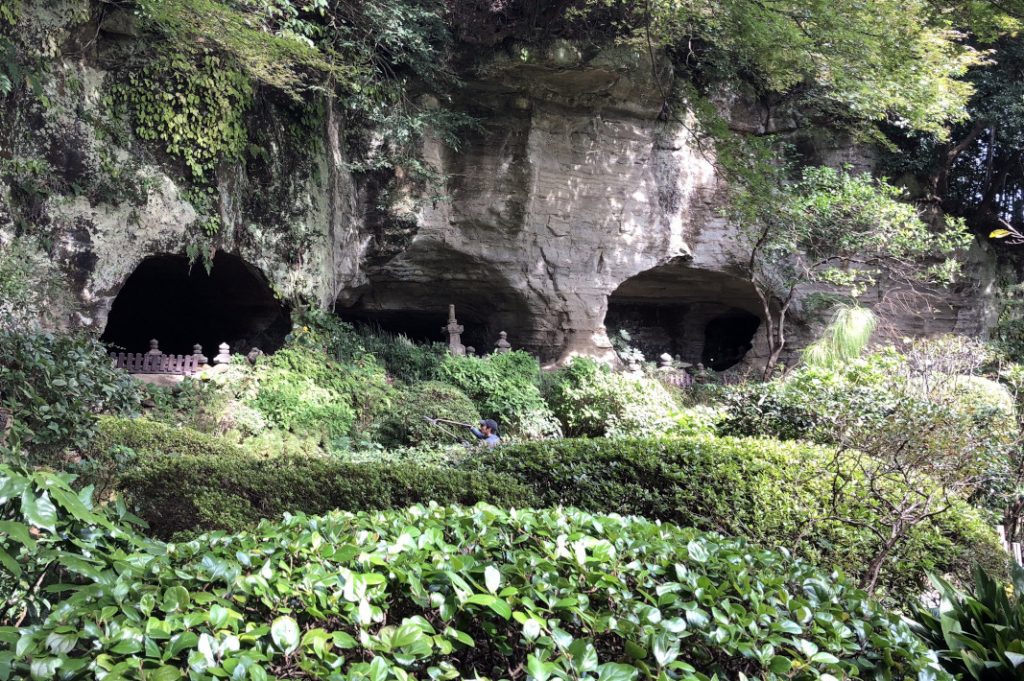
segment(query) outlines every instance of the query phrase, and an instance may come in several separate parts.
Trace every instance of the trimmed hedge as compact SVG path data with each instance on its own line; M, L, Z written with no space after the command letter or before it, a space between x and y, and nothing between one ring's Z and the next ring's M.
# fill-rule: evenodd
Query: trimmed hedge
M764 544L785 547L821 566L837 566L848 574L860 577L871 559L876 542L871 532L836 521L820 521L810 527L808 519L829 517L830 477L809 475L828 466L831 457L828 449L797 443L760 439L698 437L674 439L577 439L501 447L466 461L463 467L473 471L510 476L531 489L533 506L569 505L593 511L634 514L742 537ZM886 564L879 584L882 592L896 599L912 598L924 588L928 571L968 578L976 561L993 570L1005 572L1005 556L992 529L986 525L977 510L962 502L946 513L915 529ZM864 503L838 509L841 515L868 523L879 520L866 495Z
M120 443L134 448L139 454L118 484L129 502L160 538L197 530L236 529L289 512L323 513L333 509L358 510L402 507L430 501L470 504L482 501L513 507L575 506L591 511L633 514L749 538L764 545L788 547L817 565L836 566L855 577L863 574L877 544L870 531L832 520L809 525L808 519L827 517L830 479L808 475L827 466L829 450L799 443L757 439L718 438L561 440L512 445L475 453L454 467L437 466L437 458L359 462L304 456L261 457L214 438L141 420L109 420L102 423L104 437L122 434ZM928 571L966 577L975 561L996 572L1004 571L1003 553L994 534L972 507L963 504L914 530L888 561L879 584L884 593L900 601L920 593ZM867 523L879 521L866 496L863 504L849 503L840 513Z
M163 538L198 530L238 530L264 518L279 518L287 512L324 513L333 509L356 510L399 508L431 501L466 504L484 501L515 507L531 496L526 488L506 476L406 463L349 463L325 457L284 457L266 458L239 452L229 455L214 456L195 454L176 456L145 454L120 478L126 500L149 525L151 534Z
M172 426L145 418L122 418L105 416L99 418L97 433L89 447L92 453L102 453L116 446L127 447L140 454L152 453L183 455L235 456L243 453L243 449L225 439L203 433L190 428Z

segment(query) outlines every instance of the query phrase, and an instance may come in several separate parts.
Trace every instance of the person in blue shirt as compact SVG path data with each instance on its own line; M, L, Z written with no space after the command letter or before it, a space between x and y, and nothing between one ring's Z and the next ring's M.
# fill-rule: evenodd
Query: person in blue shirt
M474 436L483 441L483 443L489 447L494 447L502 442L498 434L498 424L492 419L484 419L479 422L479 428L471 427L470 431Z

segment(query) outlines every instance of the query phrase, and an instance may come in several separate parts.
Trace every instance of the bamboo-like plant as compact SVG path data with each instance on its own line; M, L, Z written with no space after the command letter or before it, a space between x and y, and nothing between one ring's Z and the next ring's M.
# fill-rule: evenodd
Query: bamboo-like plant
M832 320L820 338L806 348L803 354L803 362L810 366L822 368L833 368L858 357L869 342L877 324L876 318L873 312L867 308L855 305L842 305L836 309Z

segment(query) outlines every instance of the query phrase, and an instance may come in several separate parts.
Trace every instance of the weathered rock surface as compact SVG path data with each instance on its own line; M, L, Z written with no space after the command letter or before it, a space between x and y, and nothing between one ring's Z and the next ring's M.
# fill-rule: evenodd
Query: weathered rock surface
M671 86L671 72L665 64L651 64L642 51L614 48L586 56L568 44L556 44L546 54L524 58L513 50L470 73L459 103L481 123L457 152L428 143L425 156L446 176L440 197L417 208L411 241L385 258L375 246L375 229L365 220L366 188L346 170L339 122L329 109L322 143L312 158L299 159L290 147L272 103L263 103L253 113L266 157L221 167L215 209L223 225L216 247L240 257L263 272L277 294L287 299L303 298L350 315L406 328L411 320L438 340L449 303L455 303L469 343L485 352L504 329L515 347L525 347L550 362L578 354L612 356L606 321L610 299L616 323L637 325L651 344L659 337L687 361L707 361L709 323L761 313L754 291L738 276L743 256L735 228L720 215L725 196L712 153L681 124L663 120L662 92ZM53 257L62 264L82 308L71 323L101 333L114 298L134 269L148 256L195 253L202 213L174 181L163 160L141 147L122 148L98 136L93 124L105 78L101 48L94 53L59 58L49 109L41 113L28 104L17 120L27 127L15 153L47 153L69 182L95 176L110 159L127 166L144 191L138 201L109 193L85 196L56 191L38 207L38 219L53 239ZM986 256L979 252L971 283L933 302L940 315L921 315L921 305L883 305L891 333L984 332L991 320L985 301L990 280ZM731 101L738 125L759 133L780 123ZM1 188L0 219L10 213L10 188ZM754 346L748 362L764 351L760 335L740 342ZM8 220L0 235L13 233L13 220ZM794 328L797 348L802 332L799 323ZM131 39L121 28L116 39Z

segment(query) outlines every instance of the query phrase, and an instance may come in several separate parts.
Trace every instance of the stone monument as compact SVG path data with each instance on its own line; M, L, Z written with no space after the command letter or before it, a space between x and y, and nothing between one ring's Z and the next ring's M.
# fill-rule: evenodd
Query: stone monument
M442 332L448 334L448 342L449 350L453 355L462 356L466 354L466 349L461 340L461 335L464 331L464 327L457 322L455 314L455 308L454 304L450 304L448 314L448 322L446 326L442 328Z
M230 363L231 359L230 351L230 347L228 343L224 342L219 345L218 349L218 353L214 358L214 364L218 365Z
M498 354L507 353L511 351L511 345L507 339L507 332L501 331L499 334L499 338L495 345L495 353Z

